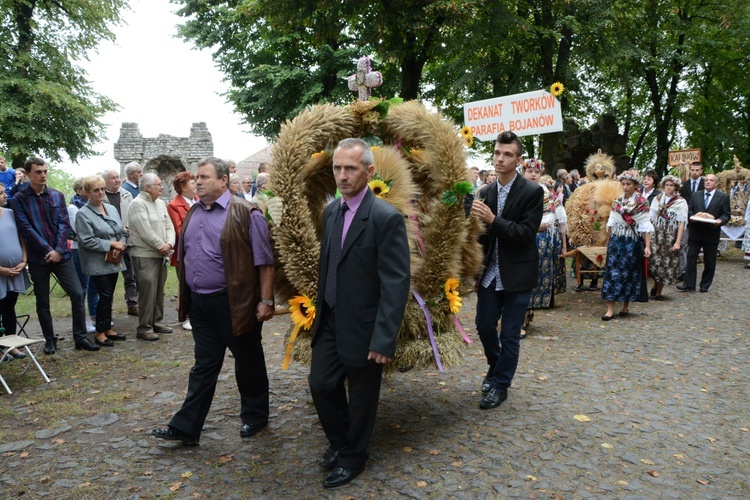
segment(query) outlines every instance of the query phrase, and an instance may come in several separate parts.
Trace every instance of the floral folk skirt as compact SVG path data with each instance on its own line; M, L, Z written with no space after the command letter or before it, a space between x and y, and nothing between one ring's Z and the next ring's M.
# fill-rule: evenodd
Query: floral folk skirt
M672 230L661 227L656 227L652 238L651 245L652 255L649 260L649 272L656 282L662 283L666 285L671 285L677 283L677 279L679 266L679 251L673 251L673 247L676 241L677 235L677 229Z
M532 292L530 299L529 308L537 309L544 308L548 308L554 305L554 294L565 292L565 273L564 262L559 257L562 247L562 242L559 232L553 232L543 231L536 234L536 241L539 254L539 258L538 285ZM562 276L562 287L559 283Z
M643 260L636 255L636 245L639 241L633 236L612 235L609 241L603 279L602 296L605 300L622 302L627 301L636 301L640 295L642 274L644 271Z

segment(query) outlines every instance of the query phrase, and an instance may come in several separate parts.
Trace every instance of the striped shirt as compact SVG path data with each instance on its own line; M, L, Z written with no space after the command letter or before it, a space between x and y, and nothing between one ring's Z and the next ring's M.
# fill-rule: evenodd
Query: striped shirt
M54 249L62 255L62 261L70 259L71 255L67 245L68 235L71 228L64 195L59 191L46 187L42 193L38 194L30 187L21 191L14 197L13 205L19 230L26 243L29 263L46 264L45 256Z

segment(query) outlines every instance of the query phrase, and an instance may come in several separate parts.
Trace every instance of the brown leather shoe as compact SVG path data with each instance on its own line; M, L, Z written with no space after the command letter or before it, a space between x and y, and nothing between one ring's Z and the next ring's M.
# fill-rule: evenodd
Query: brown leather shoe
M137 316L139 315L139 311L137 306L135 307L128 307L128 309L127 314L133 316Z

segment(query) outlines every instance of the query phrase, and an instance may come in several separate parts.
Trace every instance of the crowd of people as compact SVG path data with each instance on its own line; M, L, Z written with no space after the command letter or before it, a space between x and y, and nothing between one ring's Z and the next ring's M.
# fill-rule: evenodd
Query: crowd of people
M124 166L125 183L115 169L74 181L75 195L67 207L63 194L47 186L48 167L43 159L31 156L23 166L27 180L8 169L0 156L0 313L6 334L16 334L15 303L33 280L37 314L44 339L44 354L54 354L58 348L48 302L52 274L69 297L75 348L93 352L127 338L113 329L113 301L119 274L123 274L128 314L138 316L136 339L155 342L173 330L164 323L164 288L169 264L176 269L179 285L179 318L184 328L193 332L196 362L190 372L186 399L166 428L153 430L155 438L198 444L227 350L232 351L241 403L241 438L253 436L267 425L269 414L269 385L261 339L262 324L274 315L274 256L267 225L261 209L270 175L263 164L257 178L237 176L235 163L212 157L199 161L196 173L180 172L171 180L176 196L165 204L163 179L134 162ZM378 403L383 366L394 359L396 338L409 294L410 277L408 244L403 216L367 188L374 171L372 153L364 140L344 139L333 152L333 173L341 198L326 206L320 252L317 313L313 327L310 389L328 444L319 464L329 472L323 483L328 488L348 483L364 470ZM566 291L566 257L569 249L566 204L578 187L593 180L581 178L577 171L558 170L554 179L546 174L544 162L534 158L523 160L523 144L512 131L499 134L493 152L494 171L470 170L478 194L466 202L467 215L486 225L479 238L485 258L477 282L476 326L489 367L481 383L480 409L494 409L507 399L518 362L521 344L536 310L555 307L555 296ZM729 195L717 190L716 175L703 175L701 163L695 163L686 182L670 174L662 179L654 172L623 171L617 178L623 193L613 201L607 224L606 259L602 273L603 322L615 318L615 303L623 303L616 316L628 317L630 301L663 300L665 287L681 282L677 289L686 293L696 289L698 255L702 252L705 266L698 287L707 293L713 281L721 226L729 221ZM24 354L14 349L9 356L21 358ZM372 266L373 258L390 265Z

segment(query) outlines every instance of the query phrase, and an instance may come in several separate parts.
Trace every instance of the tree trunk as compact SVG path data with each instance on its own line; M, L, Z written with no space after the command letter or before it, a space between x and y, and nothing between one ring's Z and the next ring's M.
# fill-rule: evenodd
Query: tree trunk
M422 72L424 65L424 61L419 61L417 57L412 55L406 55L401 62L402 81L400 97L406 100L416 100L419 95Z

